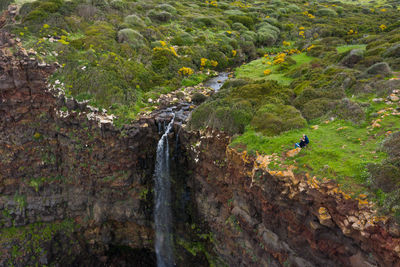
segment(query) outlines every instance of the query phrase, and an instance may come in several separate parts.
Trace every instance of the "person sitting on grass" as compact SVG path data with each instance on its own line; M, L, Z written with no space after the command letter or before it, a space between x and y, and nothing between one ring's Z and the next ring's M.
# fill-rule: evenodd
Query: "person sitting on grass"
M303 148L309 143L309 139L308 138L304 133L303 136L300 140L299 143L295 143L295 148Z

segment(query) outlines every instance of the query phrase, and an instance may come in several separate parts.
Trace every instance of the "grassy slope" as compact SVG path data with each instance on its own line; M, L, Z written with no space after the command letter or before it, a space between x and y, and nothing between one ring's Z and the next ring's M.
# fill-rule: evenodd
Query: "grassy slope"
M267 154L277 153L280 155L284 155L286 151L293 149L294 145L305 132L310 139L310 145L293 158L288 158L282 157L283 163L297 166L297 172L306 172L316 176L320 179L324 177L337 180L342 185L344 190L350 193L365 193L364 185L368 175L366 172L366 164L381 161L387 157L386 153L379 152L380 144L386 136L387 131L396 131L400 130L400 121L398 115L390 115L384 117L381 123L382 127L372 129L370 126L373 120L372 118L368 119L364 124L356 125L350 122L342 121L338 120L330 122L326 121L316 121L311 125L307 127L282 133L277 136L269 137L263 136L248 128L244 134L238 137L233 141L232 146L239 146L246 145L246 149L253 153L256 151ZM373 103L368 111L369 114L380 111L386 108L395 107L384 104L379 104ZM278 163L270 165L271 169L279 168ZM318 129L312 129L313 125L318 125ZM388 110L386 113L391 114Z
M366 49L366 45L362 44L358 44L354 45L348 45L338 46L337 49L338 53L343 53L353 49L360 49L364 50Z
M272 62L272 60L267 60L264 58L260 58L242 66L236 69L235 74L236 78L264 79L275 80L284 85L288 85L294 80L288 77L284 77L287 71L283 72L278 71L278 66L274 65L268 65L267 62ZM304 53L303 53L290 56L296 61L296 64L291 66L289 70L311 61L313 58L308 56ZM263 74L266 69L271 69L271 74L267 76Z

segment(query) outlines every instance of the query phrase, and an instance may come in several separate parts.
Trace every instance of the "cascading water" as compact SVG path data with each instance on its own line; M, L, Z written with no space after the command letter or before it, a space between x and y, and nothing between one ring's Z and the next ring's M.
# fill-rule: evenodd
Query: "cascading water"
M164 133L158 142L157 149L156 162L154 175L155 183L155 209L154 213L155 221L155 248L157 260L157 267L167 267L174 266L172 231L172 222L170 177L169 158L169 154L168 135L172 128L175 117L175 113L172 119L166 128Z

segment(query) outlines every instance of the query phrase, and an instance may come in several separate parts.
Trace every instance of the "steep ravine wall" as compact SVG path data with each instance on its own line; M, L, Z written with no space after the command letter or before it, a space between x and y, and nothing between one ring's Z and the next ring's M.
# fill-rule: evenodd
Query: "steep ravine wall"
M268 170L269 156L251 156L227 147L230 141L230 137L221 133L208 130L200 134L186 133L182 138L193 164L189 167L194 173L190 186L200 217L207 222L214 235L215 250L231 266L400 266L400 234L398 226L386 218L376 216L365 200L352 199L341 191L334 182L319 182L314 178L294 174L291 170L276 172Z
M106 115L91 109L84 104L62 97L56 97L47 88L46 78L55 69L53 65L39 64L21 49L13 55L8 47L15 45L15 41L6 33L1 33L0 38L0 225L0 266L12 264L21 266L34 263L46 264L50 261L71 264L75 261L86 262L90 265L99 260L108 261L104 254L111 246L115 245L148 250L150 255L153 249L152 206L151 187L157 141L159 137L155 117L147 117L126 128L122 132L113 130ZM62 239L58 241L42 232L70 225L80 225L78 230L68 231L74 235L69 238L67 229L61 229ZM57 246L53 243L59 241L61 248L53 253L49 248ZM77 240L83 242L73 242L73 247L67 240ZM26 246L26 250L13 249ZM33 225L39 229L28 230ZM151 266L153 256L148 256ZM19 241L15 239L17 235L21 237ZM64 223L70 219L73 223ZM92 259L90 255L99 256ZM37 226L38 222L45 224Z

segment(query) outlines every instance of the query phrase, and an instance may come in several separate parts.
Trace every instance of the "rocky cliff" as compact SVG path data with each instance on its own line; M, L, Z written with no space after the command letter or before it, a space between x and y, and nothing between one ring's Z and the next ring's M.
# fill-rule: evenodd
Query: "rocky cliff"
M269 163L273 161L275 156L262 155L250 156L245 151L239 152L228 147L230 137L219 132L206 131L196 136L191 133L186 135L189 153L194 160L190 168L194 173L191 186L200 216L207 222L215 237L215 248L224 260L231 266L400 266L400 234L398 226L388 218L377 216L369 202L361 198L354 199L344 193L331 181L320 181L306 175L294 175L290 167L284 171L272 171L268 169Z
M111 126L111 117L97 110L62 96L54 96L60 92L47 85L47 77L55 69L54 65L40 64L21 48L14 55L9 47L18 45L6 32L0 36L0 208L0 220L3 230L0 240L1 256L0 265L4 265L7 260L17 265L38 262L46 265L49 261L66 263L76 260L73 256L80 255L83 260L91 261L90 254L102 255L113 245L152 250L152 239L153 231L151 225L151 198L147 199L151 181L155 149L158 137L157 125L154 118L145 118L119 132L114 131ZM63 239L79 241L71 248L68 242L44 235L42 231L57 228ZM78 231L60 228L66 220L72 220L73 227L81 225ZM40 225L29 234L29 226L40 222ZM51 242L60 242L60 250L46 249L57 246ZM23 246L26 250L12 251L14 246ZM15 240L16 233L25 236L20 240Z

